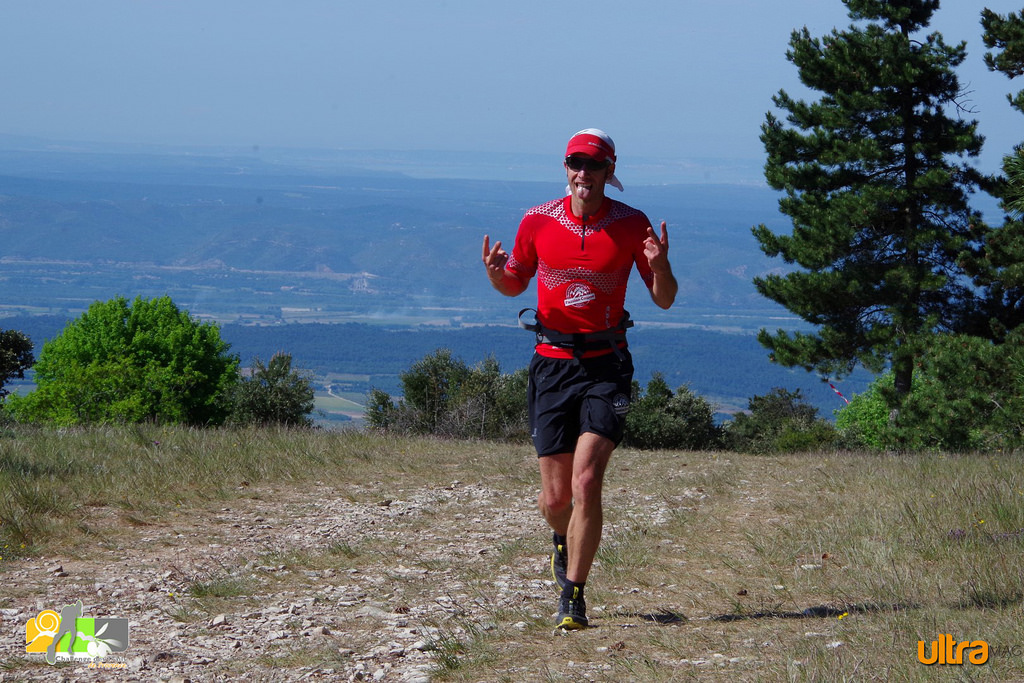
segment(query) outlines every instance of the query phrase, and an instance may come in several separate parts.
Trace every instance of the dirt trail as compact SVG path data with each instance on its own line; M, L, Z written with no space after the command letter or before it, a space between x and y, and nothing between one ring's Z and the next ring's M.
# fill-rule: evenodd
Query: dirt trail
M507 495L455 482L445 487L428 487L392 500L373 498L372 484L364 491L273 487L204 509L181 510L164 520L127 526L125 517L104 509L90 512L90 525L101 529L97 545L78 558L69 554L21 560L6 564L0 648L4 653L25 652L25 623L44 609L56 610L81 598L85 617L129 618L131 643L126 651L103 658L105 666L123 665L118 680L231 680L244 673L251 680L429 680L431 643L446 636L437 629L471 606L475 596L463 579L477 565L481 575L491 571L496 527L535 537L544 533L534 507L526 498L509 501ZM517 576L495 575L496 593L488 599L517 605L536 600L550 603L551 589L543 580L543 558L538 556L533 566L516 568ZM53 680L57 670L69 680L105 680L110 674L76 662L49 666L37 654L9 660L0 680ZM431 525L436 511L452 505L460 530Z

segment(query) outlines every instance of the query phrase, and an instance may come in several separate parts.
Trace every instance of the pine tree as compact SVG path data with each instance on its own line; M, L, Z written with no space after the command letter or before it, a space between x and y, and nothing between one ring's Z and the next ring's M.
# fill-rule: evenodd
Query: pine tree
M971 243L971 224L979 219L968 207L967 197L982 179L966 160L979 154L982 143L975 121L963 120L962 92L954 70L966 57L965 43L949 47L938 32L921 36L939 5L938 0L843 0L853 24L817 40L805 28L792 34L787 57L798 69L802 84L822 95L816 102L803 102L780 90L772 102L787 114L784 122L769 112L761 135L767 154L765 176L770 186L785 193L778 206L792 220L791 234L775 234L762 224L752 229L764 253L800 267L787 274L754 278L758 291L817 327L814 332L761 331L759 339L777 363L842 376L859 364L876 373L890 363L894 374L894 408L910 392L915 361L933 332L956 329L965 312L974 306L971 289L957 258Z
M977 308L977 319L971 331L977 335L1001 341L1006 333L1024 324L1024 144L1019 144L1003 158L1002 175L990 180L986 189L997 198L1006 214L1000 227L980 226L984 244L963 261L982 292L983 304ZM1024 75L1024 13L1002 16L987 9L982 12L983 39L987 48L997 50L984 55L989 70L1001 72L1011 79ZM1024 89L1014 94L1008 94L1007 99L1012 107L1024 114Z

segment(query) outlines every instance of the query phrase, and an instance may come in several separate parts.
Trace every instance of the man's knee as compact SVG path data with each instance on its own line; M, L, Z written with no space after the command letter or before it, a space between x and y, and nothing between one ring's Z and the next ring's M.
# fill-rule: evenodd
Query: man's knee
M607 465L614 447L612 442L594 435L591 440L592 449L577 454L577 460L582 463L582 467L574 471L572 479L572 495L577 505L592 500L600 501L602 486Z
M552 513L557 514L566 510L573 504L573 497L570 490L554 490L542 491L540 495L540 503L543 508Z
M600 503L603 484L603 478L600 473L592 470L584 470L577 475L573 480L572 495L573 499L577 505L587 505L593 503Z

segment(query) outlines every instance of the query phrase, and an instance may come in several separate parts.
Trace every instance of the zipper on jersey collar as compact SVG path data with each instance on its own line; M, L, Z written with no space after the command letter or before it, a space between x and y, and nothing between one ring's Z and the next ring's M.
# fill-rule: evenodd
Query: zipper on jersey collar
M585 240L587 228L587 220L588 216L584 213L581 218L582 220L581 246L581 251L585 251Z

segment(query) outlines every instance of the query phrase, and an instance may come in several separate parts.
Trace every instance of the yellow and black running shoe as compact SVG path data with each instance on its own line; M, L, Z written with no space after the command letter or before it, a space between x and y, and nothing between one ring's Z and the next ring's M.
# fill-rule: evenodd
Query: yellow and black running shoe
M575 630L586 629L589 625L589 621L586 615L586 605L582 593L578 588L573 590L573 597L561 596L559 604L559 610L556 620L556 628L564 630Z
M557 534L553 534L554 549L551 555L550 562L551 575L559 589L563 588L567 581L566 575L567 569L567 549L564 542L560 543Z

